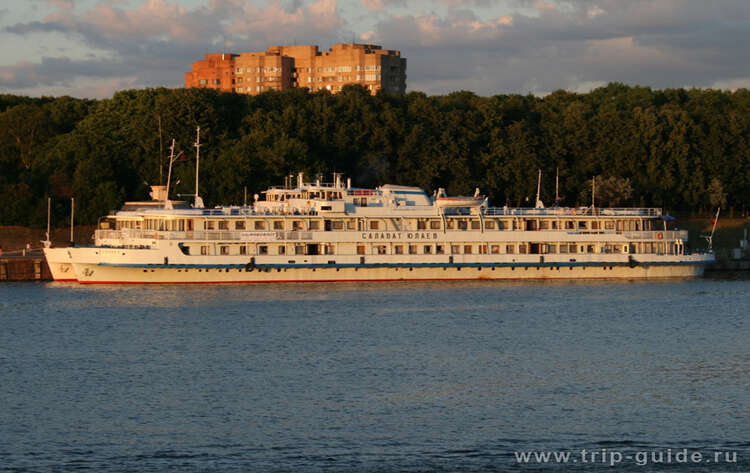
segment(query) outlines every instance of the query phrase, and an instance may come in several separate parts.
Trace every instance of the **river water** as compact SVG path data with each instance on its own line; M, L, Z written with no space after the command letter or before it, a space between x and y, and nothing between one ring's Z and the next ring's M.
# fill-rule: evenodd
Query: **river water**
M750 471L750 280L706 280L650 282L416 283L93 287L56 283L0 284L0 471L218 471L329 471L333 472L458 471ZM522 460L522 454L570 453L569 461ZM676 454L702 454L698 462Z

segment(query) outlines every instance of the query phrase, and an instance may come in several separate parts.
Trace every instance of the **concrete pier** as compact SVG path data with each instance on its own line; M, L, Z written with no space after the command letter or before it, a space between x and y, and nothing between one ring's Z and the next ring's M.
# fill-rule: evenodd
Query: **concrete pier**
M20 256L7 255L0 256L0 281L51 281L52 279L49 268L42 253L41 252Z

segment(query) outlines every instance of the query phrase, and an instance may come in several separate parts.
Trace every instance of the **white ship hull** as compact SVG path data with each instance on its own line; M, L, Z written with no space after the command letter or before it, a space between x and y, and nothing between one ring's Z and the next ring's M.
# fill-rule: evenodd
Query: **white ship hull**
M72 265L68 248L43 248L45 259L50 270L53 280L58 281L76 281L75 271Z
M313 257L291 264L278 258L253 258L257 262L251 263L249 258L225 257L213 257L187 263L174 254L165 262L152 258L153 250L108 250L101 256L95 248L75 249L78 253L74 266L77 279L82 284L177 284L319 282L462 280L609 279L644 279L694 277L702 277L704 265L714 260L711 255L687 255L676 259L653 256L646 261L639 261L618 255L602 255L579 258L575 261L549 258L543 261L537 256L516 254L514 258L497 258L487 255L452 262L445 256L436 256L420 261L396 261L392 258L368 256L364 264L356 256L344 257L326 261L325 257Z

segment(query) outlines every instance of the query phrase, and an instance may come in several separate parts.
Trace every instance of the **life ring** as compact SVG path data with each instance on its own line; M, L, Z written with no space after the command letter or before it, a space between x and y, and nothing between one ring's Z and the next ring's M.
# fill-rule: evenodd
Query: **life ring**
M655 238L659 240L663 239L663 234L661 232L657 232L655 236L657 237Z
M575 208L574 208L570 210L571 215L576 216L577 214L577 212Z

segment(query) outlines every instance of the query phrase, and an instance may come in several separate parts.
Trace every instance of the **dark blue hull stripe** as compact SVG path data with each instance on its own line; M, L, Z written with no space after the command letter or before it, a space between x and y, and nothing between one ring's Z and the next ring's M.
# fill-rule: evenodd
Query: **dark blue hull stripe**
M98 266L130 268L157 269L294 269L325 269L329 268L338 269L350 268L365 269L388 268L505 268L565 267L632 266L680 266L701 265L709 263L704 261L645 262L620 262L519 262L473 263L375 263L327 264L323 263L317 264L233 264L180 264L112 263L98 263Z

